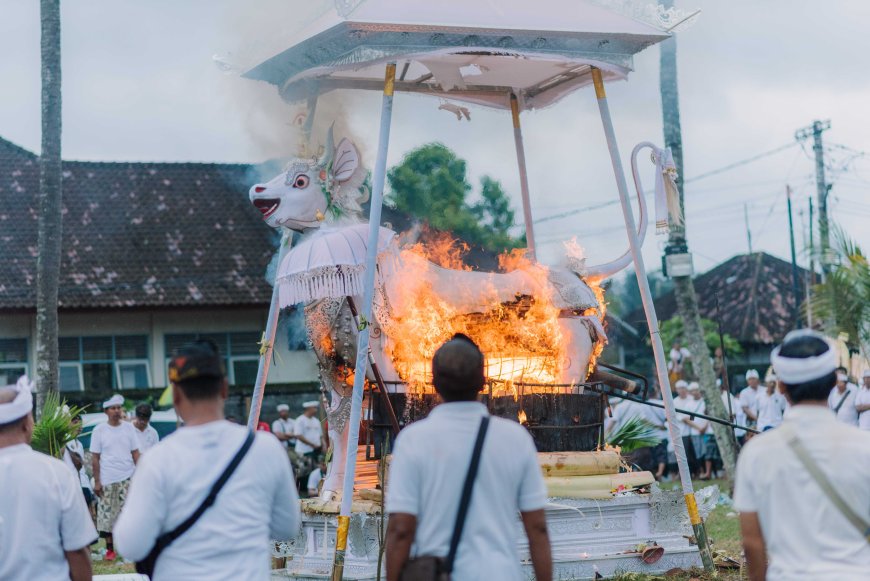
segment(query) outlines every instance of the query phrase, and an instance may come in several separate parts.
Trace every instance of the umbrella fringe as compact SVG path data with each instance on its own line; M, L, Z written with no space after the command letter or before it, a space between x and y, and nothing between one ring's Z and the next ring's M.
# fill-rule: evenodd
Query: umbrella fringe
M363 265L357 266L332 266L301 273L296 273L279 277L279 283L282 288L282 303L287 305L325 298L340 298L348 296L358 296L363 294L363 277L365 269Z

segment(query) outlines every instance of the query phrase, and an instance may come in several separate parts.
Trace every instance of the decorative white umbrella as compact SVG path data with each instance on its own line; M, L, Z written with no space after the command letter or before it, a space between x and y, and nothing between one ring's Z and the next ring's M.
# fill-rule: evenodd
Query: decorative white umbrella
M286 253L279 265L276 277L276 282L282 307L324 298L343 298L363 295L369 224L358 224L335 229L321 229ZM378 234L377 253L383 252L395 236L395 232L380 226Z

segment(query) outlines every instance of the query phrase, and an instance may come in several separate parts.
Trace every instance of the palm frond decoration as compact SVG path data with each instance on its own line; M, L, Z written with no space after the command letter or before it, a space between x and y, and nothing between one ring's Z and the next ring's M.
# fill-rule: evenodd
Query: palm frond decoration
M641 448L654 446L660 443L660 439L657 429L650 423L644 419L636 416L629 419L621 426L607 437L607 444L614 447L619 447L621 453L626 454Z
M66 444L73 440L79 435L80 428L74 424L73 419L84 411L84 407L73 406L68 407L65 400L61 400L59 394L51 390L46 396L42 413L39 421L35 422L31 444L32 449L60 459Z

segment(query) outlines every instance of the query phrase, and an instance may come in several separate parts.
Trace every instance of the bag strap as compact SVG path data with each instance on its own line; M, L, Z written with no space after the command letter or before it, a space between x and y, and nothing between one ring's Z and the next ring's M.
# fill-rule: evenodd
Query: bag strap
M860 533L870 544L870 524L855 512L844 500L827 477L813 460L808 451L790 425L784 425L780 429L785 428L785 434L786 442L821 489L831 502L839 511Z
M852 392L847 388L844 394L841 398L837 405L833 410L835 414L838 414L840 409L850 394Z
M208 508L213 505L218 494L232 475L252 445L255 437L254 432L249 431L242 446L234 456L212 487L208 495L196 510L184 521L174 529L158 537L154 550L157 555L193 526Z
M481 453L490 418L487 414L481 420L470 463L464 484L449 551L444 566L446 574L452 572L454 563L467 514L480 461Z

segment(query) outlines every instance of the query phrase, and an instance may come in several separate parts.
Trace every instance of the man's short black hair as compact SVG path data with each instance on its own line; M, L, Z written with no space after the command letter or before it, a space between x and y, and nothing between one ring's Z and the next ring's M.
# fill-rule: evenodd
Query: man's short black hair
M152 408L149 404L145 403L141 403L136 406L135 411L135 416L141 418L146 419L150 419L153 412Z
M441 346L436 352L432 360L433 382L436 390L445 402L460 401L474 401L485 383L484 364L484 355L472 339L463 334L455 334L452 338Z
M189 400L203 400L212 399L218 396L223 385L224 379L224 369L219 347L213 341L206 339L200 339L183 346L176 351L170 363L170 378L182 391ZM173 380L173 371L177 377Z
M823 376L810 381L794 384L790 384L783 382L793 403L796 404L805 401L826 401L836 382L837 371L833 371ZM821 355L831 348L825 341L818 337L810 335L803 335L789 340L781 346L779 355L784 357L802 359Z

